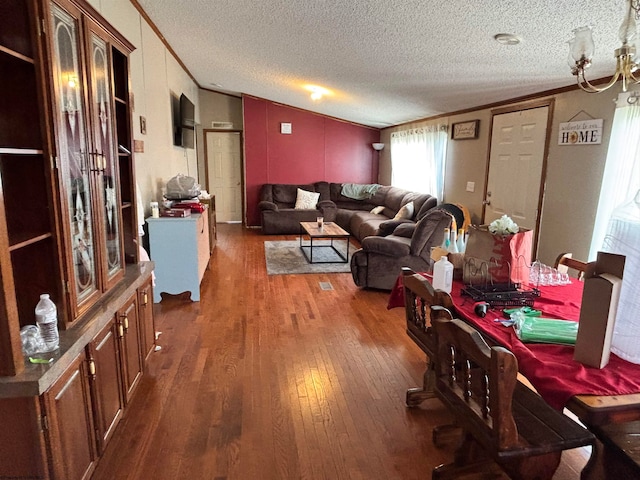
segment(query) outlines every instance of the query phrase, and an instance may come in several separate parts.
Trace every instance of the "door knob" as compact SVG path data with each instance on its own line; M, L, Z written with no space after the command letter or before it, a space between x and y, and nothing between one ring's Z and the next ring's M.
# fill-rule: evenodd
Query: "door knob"
M489 200L483 200L483 205L491 205L491 201Z

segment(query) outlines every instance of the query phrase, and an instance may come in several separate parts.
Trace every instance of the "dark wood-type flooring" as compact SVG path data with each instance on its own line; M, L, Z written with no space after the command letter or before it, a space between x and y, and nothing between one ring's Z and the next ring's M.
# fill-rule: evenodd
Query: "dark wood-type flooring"
M420 385L426 357L406 335L403 309L386 310L387 293L356 288L349 274L266 275L263 242L267 239L291 239L295 237L267 237L237 225L219 225L218 242L202 284L200 303L171 297L154 306L161 350L152 354L145 377L94 474L93 479L274 479L429 479L434 466L451 460L454 447L438 449L431 442L432 427L450 422L449 415L437 399L428 400L419 408L407 409L404 402L406 388ZM555 479L577 479L585 460L586 451L566 452ZM330 282L334 290L322 290L319 282Z

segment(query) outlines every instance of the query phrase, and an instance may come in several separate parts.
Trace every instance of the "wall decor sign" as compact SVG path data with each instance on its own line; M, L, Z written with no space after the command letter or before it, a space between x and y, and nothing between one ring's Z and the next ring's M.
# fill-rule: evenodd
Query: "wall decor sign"
M560 123L558 137L558 145L573 145L596 144L601 144L602 138L603 119L588 119L588 120Z
M452 124L452 134L451 138L455 140L468 139L473 139L478 138L479 128L479 120L470 121L457 123Z

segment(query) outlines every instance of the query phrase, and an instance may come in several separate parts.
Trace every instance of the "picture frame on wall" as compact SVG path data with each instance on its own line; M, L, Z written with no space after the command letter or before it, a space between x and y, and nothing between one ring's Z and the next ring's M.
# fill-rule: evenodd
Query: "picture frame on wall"
M473 139L478 138L479 130L479 120L473 120L471 121L461 122L452 124L451 138L454 140Z

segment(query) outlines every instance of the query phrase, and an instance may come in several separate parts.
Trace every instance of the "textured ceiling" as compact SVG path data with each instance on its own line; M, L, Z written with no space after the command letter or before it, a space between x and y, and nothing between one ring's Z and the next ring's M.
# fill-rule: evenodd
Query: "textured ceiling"
M593 25L596 48L593 66L588 72L593 79L612 74L615 64L612 51L619 46L618 31L625 9L624 0L518 1L514 0L434 1L399 0L137 0L142 7L201 86L213 90L251 95L366 125L382 127L495 102L573 84L575 80L569 71L567 42L573 29L585 25ZM522 43L513 47L499 44L492 37L505 31L522 37ZM310 84L322 86L333 93L314 103L303 86Z

